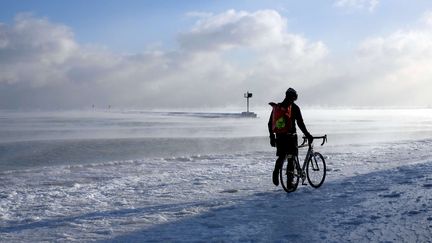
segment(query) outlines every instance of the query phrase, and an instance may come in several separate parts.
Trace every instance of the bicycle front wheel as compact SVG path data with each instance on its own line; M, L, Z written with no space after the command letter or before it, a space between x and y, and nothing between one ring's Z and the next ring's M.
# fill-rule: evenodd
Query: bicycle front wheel
M293 192L297 189L299 181L299 177L300 177L298 170L295 168L298 168L296 160L293 161L294 165L294 171L289 171L288 168L288 161L286 160L285 159L280 170L280 181L283 188L286 192ZM291 179L292 183L289 183Z
M326 175L326 166L324 158L320 153L316 152L311 156L311 157L309 161L308 160L307 171L307 178L309 183L312 187L316 188L320 187L323 183L325 179Z

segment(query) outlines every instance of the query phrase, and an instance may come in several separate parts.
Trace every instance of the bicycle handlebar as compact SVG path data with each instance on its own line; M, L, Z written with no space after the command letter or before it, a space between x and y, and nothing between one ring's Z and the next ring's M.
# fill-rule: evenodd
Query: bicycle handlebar
M315 137L314 135L313 139L322 139L321 147L322 146L327 142L327 135L323 135L325 136L319 136ZM300 146L300 147L305 145L308 140L309 139L305 136L303 136L303 141L301 145Z

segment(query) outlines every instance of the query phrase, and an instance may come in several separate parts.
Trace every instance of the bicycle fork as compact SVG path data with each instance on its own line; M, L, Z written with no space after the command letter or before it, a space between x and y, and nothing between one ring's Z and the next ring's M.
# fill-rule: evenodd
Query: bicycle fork
M301 169L299 163L297 163L297 170L300 172L300 176L302 181L302 185L307 185L306 180L306 168L308 164L309 160L310 160L313 153L313 149L311 146L309 150L308 150L304 160L302 168ZM297 158L297 162L298 162L298 156Z

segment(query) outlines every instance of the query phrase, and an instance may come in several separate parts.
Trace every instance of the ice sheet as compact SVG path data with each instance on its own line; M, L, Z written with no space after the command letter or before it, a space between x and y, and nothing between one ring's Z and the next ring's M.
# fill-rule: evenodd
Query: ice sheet
M258 152L218 155L187 156L85 165L59 166L4 172L0 174L1 189L0 238L4 241L86 241L103 240L119 242L166 241L188 242L193 241L301 241L305 240L326 241L429 241L431 234L431 213L432 163L429 150L432 140L420 140L409 142L383 143L352 146L328 146L315 148L324 154L328 164L328 175L323 187L319 189L302 186L295 193L287 194L279 187L272 185L271 178L274 156L272 152Z
M0 241L10 242L59 241L167 242L248 241L278 242L321 241L364 241L381 242L386 241L429 242L432 234L432 198L431 115L430 110L355 110L304 110L304 117L310 131L317 135L327 132L330 142L323 147L314 147L325 155L328 166L327 180L319 190L303 185L294 193L288 194L271 183L271 174L274 164L274 151L268 144L266 125L268 113L262 112L259 119L240 119L222 116L212 117L187 114L136 111L120 112L1 113L0 172Z

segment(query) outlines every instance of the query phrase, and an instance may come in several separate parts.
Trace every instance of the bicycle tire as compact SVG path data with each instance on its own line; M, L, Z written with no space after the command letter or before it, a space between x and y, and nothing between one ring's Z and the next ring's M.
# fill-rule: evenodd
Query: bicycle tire
M310 185L315 188L319 188L323 183L325 179L326 175L326 164L324 158L319 152L315 152L308 162L308 164L306 170L307 178Z
M288 193L293 192L297 189L299 181L299 174L296 168L298 163L296 159L294 161L294 170L293 185L292 187L288 187L287 185L288 175L287 173L291 173L288 171L287 165L288 167L288 161L286 160L283 161L281 168L279 172L280 176L280 182L284 190Z

